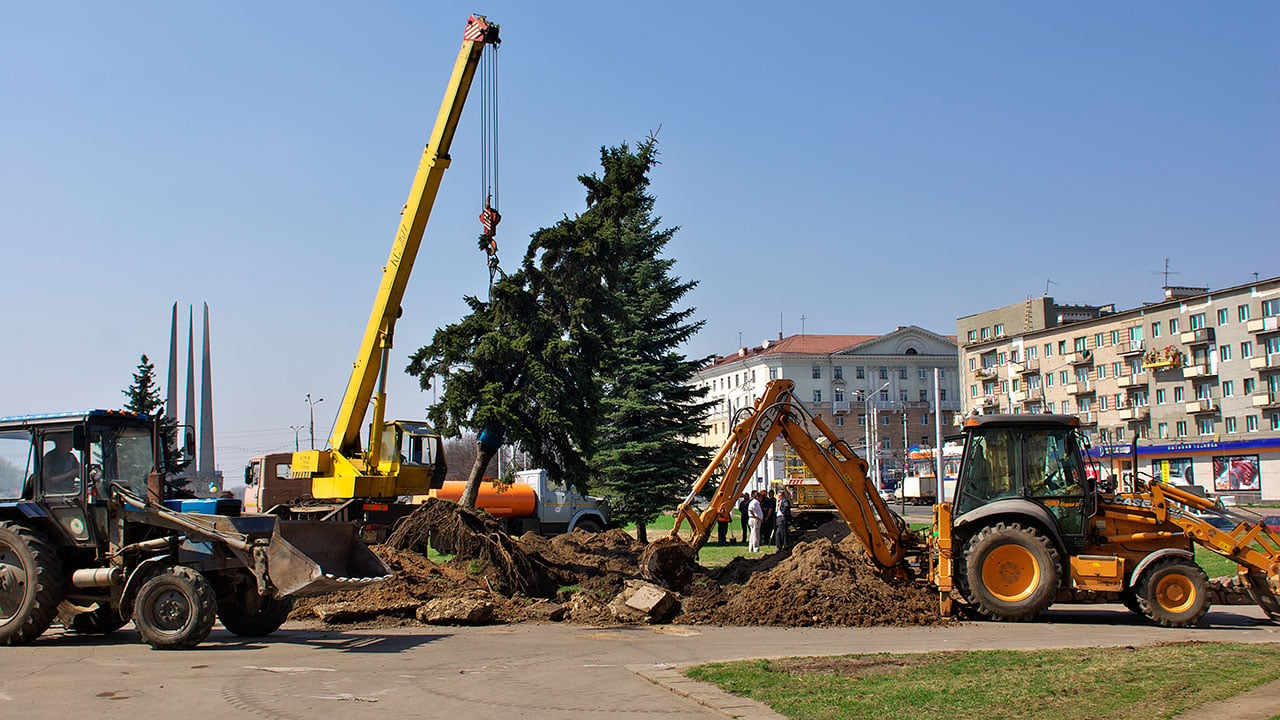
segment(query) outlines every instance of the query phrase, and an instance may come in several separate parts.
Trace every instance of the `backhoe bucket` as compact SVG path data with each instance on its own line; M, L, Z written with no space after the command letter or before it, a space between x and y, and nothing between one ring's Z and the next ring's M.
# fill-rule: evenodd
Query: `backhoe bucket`
M1250 596L1264 611L1273 622L1280 622L1280 598L1277 594L1275 586L1263 572L1259 571L1242 573Z
M356 588L387 579L391 576L390 570L359 538L357 526L349 523L310 521L282 521L277 522L268 551L268 577L281 596L305 596L322 594L336 590Z

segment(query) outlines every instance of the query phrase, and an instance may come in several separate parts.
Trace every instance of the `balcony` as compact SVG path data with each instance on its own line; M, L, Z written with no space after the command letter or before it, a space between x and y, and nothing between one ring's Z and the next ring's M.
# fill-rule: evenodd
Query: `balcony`
M1069 364L1074 365L1089 364L1093 362L1093 355L1091 351L1086 350L1082 351L1079 351L1069 354L1066 359Z
M1150 350L1143 357L1142 368L1157 371L1171 370L1181 367L1183 360L1182 353L1171 345L1161 350Z
M1139 373L1127 376L1121 376L1116 379L1117 387L1123 389L1129 389L1144 388L1148 386L1148 379L1146 373Z
M1097 419L1096 414L1092 411L1077 412L1077 416L1083 425L1097 425Z
M1068 384L1065 388L1067 393L1073 395L1091 395L1096 393L1089 382L1085 381L1086 382L1077 382Z
M1043 400L1043 391L1039 388L1028 388L1020 392L1020 398L1018 401L1024 404L1036 403Z
M831 409L834 414L844 414L850 412L850 401L844 400L838 400L836 401L832 401L832 405Z
M1262 409L1272 409L1280 407L1280 392L1270 391L1265 390L1252 395L1252 407Z
M1216 376L1217 372L1207 363L1190 365L1183 368L1182 373L1184 379L1189 379L1211 377Z
M1020 375L1038 374L1040 366L1039 359L1027 360L1017 363L1010 363L1010 372Z
M1126 356L1141 355L1144 351L1144 343L1141 341L1131 342L1120 343L1115 346L1117 354L1121 356Z
M1274 316L1270 316L1247 321L1246 327L1248 332L1261 335L1271 333L1280 332L1280 317Z
M986 395L979 399L978 404L982 409L1000 409L1000 397L995 395Z
M994 379L998 378L998 368L994 367L981 367L974 371L974 375L976 379L983 380Z
M1150 411L1149 407L1143 406L1128 406L1120 409L1120 420L1128 422L1140 422L1148 420L1150 416Z
M1181 333L1180 338L1181 342L1189 346L1203 345L1213 343L1215 339L1214 328L1200 328L1189 332Z
M1186 404L1185 409L1188 414L1203 414L1216 413L1218 409L1217 403L1211 399L1206 398L1194 401Z
M1269 371L1280 370L1280 353L1274 353L1270 354L1251 358L1249 364L1250 369L1254 371Z

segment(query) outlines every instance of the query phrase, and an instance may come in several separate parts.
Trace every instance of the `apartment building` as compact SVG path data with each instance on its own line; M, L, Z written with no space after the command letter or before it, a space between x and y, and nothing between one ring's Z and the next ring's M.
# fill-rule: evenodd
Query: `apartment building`
M1139 471L1174 482L1198 484L1210 493L1233 496L1241 501L1280 498L1280 277L1213 291L1206 288L1166 287L1163 300L1120 312L1112 306L1060 306L1047 296L957 319L962 382L961 399L963 413L1065 413L1079 416L1096 455L1121 472L1130 467L1136 439Z
M819 417L865 458L868 443L878 451L874 454L886 480L900 471L905 447L935 445L935 414L941 409L943 426L950 428L960 408L955 339L913 326L902 326L884 335L797 335L765 341L759 347L742 347L732 354L719 357L696 374L695 383L708 389L708 399L716 403L705 421L707 431L699 442L716 448L722 445L743 410L751 408L770 379L785 378L795 382L795 395L812 414ZM771 481L796 476L798 460L778 441L757 471L756 488L767 487ZM940 403L934 403L934 369L938 370Z

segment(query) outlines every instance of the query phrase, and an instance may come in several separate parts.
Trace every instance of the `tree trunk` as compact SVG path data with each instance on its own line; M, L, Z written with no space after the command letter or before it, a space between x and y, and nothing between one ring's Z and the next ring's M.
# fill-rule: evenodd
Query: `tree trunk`
M645 524L639 521L636 525L636 535L638 540L643 543L648 543L647 536L647 529Z
M496 448L492 450L487 449L482 445L477 445L477 454L464 490L459 502L461 506L474 509L477 501L479 486L482 482L485 470L497 452Z

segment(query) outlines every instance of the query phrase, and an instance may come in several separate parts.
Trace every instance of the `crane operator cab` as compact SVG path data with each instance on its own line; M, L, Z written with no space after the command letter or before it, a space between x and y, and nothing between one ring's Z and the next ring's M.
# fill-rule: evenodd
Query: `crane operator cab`
M446 468L441 436L425 423L410 421L393 421L384 424L379 449L379 470L392 475L420 478L419 482L429 482L430 488L437 489L443 485Z

